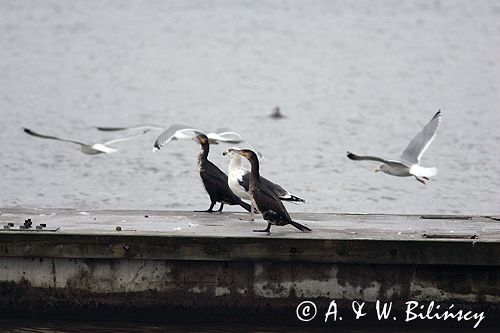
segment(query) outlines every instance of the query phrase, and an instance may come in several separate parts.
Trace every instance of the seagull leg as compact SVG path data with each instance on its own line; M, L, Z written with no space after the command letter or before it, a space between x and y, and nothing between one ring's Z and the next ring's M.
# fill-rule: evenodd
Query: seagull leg
M240 218L242 217L238 218L243 221L254 221L254 213L255 211L254 206L252 201L251 204L250 218Z
M268 221L268 225L266 229L262 230L253 230L253 232L268 232L266 233L270 234L271 223L269 222Z
M193 212L205 212L210 213L214 212L213 207L214 207L216 202L212 201L210 206L207 210L201 211L196 211L196 210Z
M425 185L426 185L426 184L425 180L419 177L416 177L415 175L416 180Z

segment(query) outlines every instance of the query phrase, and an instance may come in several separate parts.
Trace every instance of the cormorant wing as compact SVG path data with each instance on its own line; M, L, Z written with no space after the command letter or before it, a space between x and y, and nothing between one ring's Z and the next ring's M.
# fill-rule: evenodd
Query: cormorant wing
M441 120L441 112L439 109L437 112L429 122L410 142L403 152L401 156L401 160L411 165L418 164L422 156L434 139Z
M229 204L237 204L240 200L231 190L228 184L228 179L227 175L214 164L207 160L204 164L200 173L202 180L209 195L215 194L216 196L220 198L224 201Z
M283 217L287 223L291 223L292 220L287 211L284 205L277 195L272 191L272 189L264 185L259 188L258 194L258 198L253 198L256 200L257 208L261 211L262 215L265 211L271 210Z

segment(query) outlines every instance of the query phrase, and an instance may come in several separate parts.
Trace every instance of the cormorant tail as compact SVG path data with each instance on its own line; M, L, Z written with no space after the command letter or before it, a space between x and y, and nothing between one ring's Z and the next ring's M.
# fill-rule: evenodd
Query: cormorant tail
M293 221L292 220L290 224L303 232L312 232L312 230L305 226L297 222Z

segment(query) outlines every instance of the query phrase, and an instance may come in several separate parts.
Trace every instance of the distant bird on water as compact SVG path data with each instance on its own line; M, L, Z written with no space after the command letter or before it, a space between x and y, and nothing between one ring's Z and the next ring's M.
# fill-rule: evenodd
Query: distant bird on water
M237 152L240 148L231 148L223 152L223 156L228 156L230 160L228 168L228 184L233 193L242 199L247 200L252 200L249 192L250 170L246 169L241 162L241 155ZM260 179L262 185L269 189L275 194L277 195L280 200L284 201L301 202L305 202L305 200L291 194L279 185L272 182L261 176ZM254 221L254 211L253 200L251 212L250 221Z
M263 182L259 172L259 161L256 153L251 150L245 149L240 150L233 150L250 161L251 167L249 186L249 193L254 206L261 212L263 217L268 223L267 229L261 230L254 230L254 232L265 232L270 233L271 225L275 225L282 226L290 224L296 228L304 232L311 232L312 230L301 224L292 220L279 197L267 186Z
M437 174L437 168L433 167L424 167L420 166L420 159L434 139L441 120L441 112L439 109L438 111L429 122L410 142L398 160L390 160L372 156L360 156L347 151L347 157L352 160L368 160L381 162L383 163L375 172L381 171L390 175L402 177L414 176L416 180L424 184Z
M41 138L54 140L72 143L80 146L80 151L85 154L89 155L93 155L107 153L113 153L119 150L108 146L115 143L127 141L134 137L142 135L148 132L150 130L145 130L137 134L130 135L125 137L118 138L106 141L102 143L87 144L82 142L70 139L66 139L48 135L41 134L31 130L27 128L22 128L24 132L32 136Z
M251 206L243 201L230 190L228 183L228 178L225 173L221 171L218 167L208 160L209 148L209 139L204 133L198 133L195 139L201 146L202 150L199 154L198 159L199 173L205 188L210 197L211 203L209 208L205 211L197 211L200 212L206 212L210 213L214 212L213 208L217 202L221 203L218 212L222 212L224 204L235 205L239 205L249 212L251 211Z
M281 112L281 110L279 106L277 106L272 109L272 113L268 116L272 118L277 119L285 118L285 117Z

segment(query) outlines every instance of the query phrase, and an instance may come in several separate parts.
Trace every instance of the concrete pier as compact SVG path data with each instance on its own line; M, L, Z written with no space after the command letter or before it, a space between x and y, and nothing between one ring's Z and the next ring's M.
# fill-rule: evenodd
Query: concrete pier
M262 320L303 323L297 319L296 310L298 304L306 300L315 302L319 313L312 323L322 324L331 301L335 301L345 318L343 323L356 322L352 309L352 301L366 302L366 322L375 321L375 301L392 302L399 323L403 321L406 301L414 301L424 304L434 301L444 307L453 304L456 309L485 312L486 318L481 325L499 325L493 318L500 318L500 224L499 217L336 214L293 214L293 218L314 230L306 235L290 226L271 228L272 235L251 232L266 225L260 218L253 222L239 221L246 213L206 213L151 211L85 211L54 209L0 209L0 313L6 315L75 316L79 317L140 318L147 320ZM472 323L455 323L448 321L447 326L473 327ZM18 229L28 218L33 223L30 229Z

